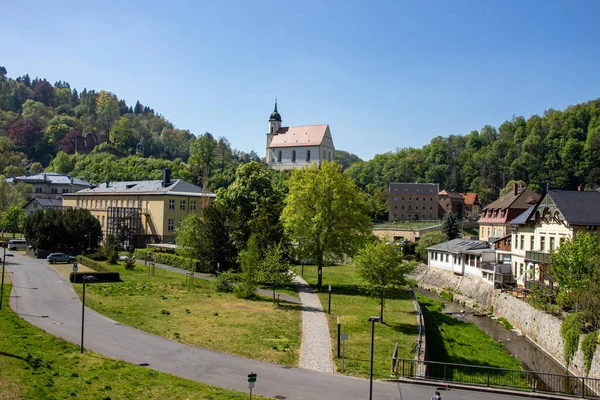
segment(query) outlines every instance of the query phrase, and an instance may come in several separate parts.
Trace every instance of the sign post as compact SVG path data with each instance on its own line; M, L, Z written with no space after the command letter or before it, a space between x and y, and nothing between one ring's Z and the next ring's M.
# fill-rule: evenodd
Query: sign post
M77 273L78 269L78 265L77 263L73 263L72 267L72 271L73 273Z
M344 363L345 359L345 346L346 340L350 339L349 338L349 335L345 333L341 335L342 345L342 371L344 371L345 367Z
M252 399L252 389L254 388L257 377L257 374L253 373L249 374L248 375L248 379L250 396L250 400Z
M328 314L331 314L331 292L332 288L330 283L328 289Z

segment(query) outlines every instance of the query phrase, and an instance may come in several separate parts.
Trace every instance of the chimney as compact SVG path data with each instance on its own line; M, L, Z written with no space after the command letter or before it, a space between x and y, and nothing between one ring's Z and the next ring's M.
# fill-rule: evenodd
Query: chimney
M513 195L516 196L517 196L518 192L518 184L516 183L514 183L513 188Z
M171 184L170 175L170 170L169 168L165 168L164 167L163 172L162 186L165 187L169 186Z
M110 183L111 182L107 181L105 183L106 188L109 188L110 187Z

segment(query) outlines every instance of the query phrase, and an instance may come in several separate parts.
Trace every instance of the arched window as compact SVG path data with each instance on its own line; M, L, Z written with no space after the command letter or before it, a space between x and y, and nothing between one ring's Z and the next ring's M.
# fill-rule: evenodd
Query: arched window
M292 152L292 160L290 161L295 162L296 162L296 152L294 149Z
M282 160L282 152L280 149L278 152L278 162L281 162Z
M274 126L272 125L271 124L270 131L271 134L274 133Z
M310 162L310 155L311 157L310 153L310 150L307 150L306 161L309 162Z

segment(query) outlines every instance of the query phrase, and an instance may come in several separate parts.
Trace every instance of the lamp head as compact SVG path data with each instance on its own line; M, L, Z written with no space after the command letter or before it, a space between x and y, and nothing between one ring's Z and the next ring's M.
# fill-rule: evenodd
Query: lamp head
M381 317L379 316L373 316L369 317L368 321L371 322L379 322L381 321Z

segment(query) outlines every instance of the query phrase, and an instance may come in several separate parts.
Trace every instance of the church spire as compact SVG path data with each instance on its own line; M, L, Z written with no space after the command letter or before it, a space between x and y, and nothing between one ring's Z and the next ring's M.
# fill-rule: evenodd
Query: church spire
M281 116L278 112L277 107L277 98L275 98L275 103L274 110L270 116L269 122L274 121L280 122L282 121Z

